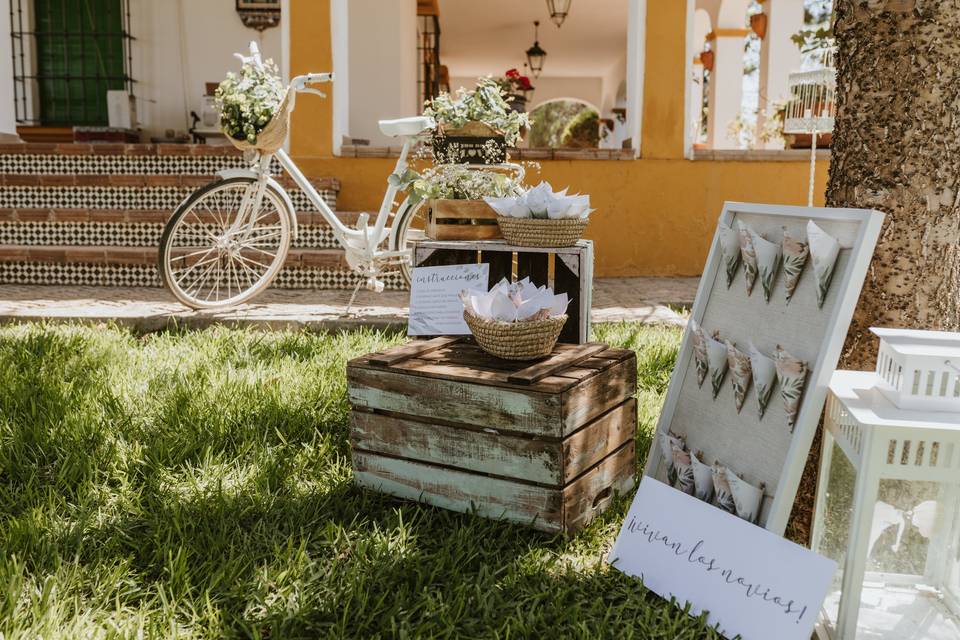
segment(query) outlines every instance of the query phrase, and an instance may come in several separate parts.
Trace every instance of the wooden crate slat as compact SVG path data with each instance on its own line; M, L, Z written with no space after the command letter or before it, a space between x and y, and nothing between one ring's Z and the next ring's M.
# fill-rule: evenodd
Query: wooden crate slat
M380 366L388 366L409 358L418 357L460 341L462 337L439 337L428 340L417 340L385 350L379 354L369 357L369 363Z
M560 490L547 488L405 460L397 459L358 451L354 453L355 479L358 485L401 497L460 512L472 511L487 518L500 519L530 525L537 529L550 532L560 532L562 527L562 496Z
M385 454L425 462L443 460L446 465L481 473L515 478L529 482L558 486L564 485L561 441L525 438L498 433L494 430L474 430L462 427L432 424L403 416L390 416L373 413L353 412L351 436L352 445L369 453Z
M508 381L515 384L529 385L575 364L595 354L607 350L607 345L600 343L588 343L567 351L553 354L547 359L508 376Z
M542 286L548 285L549 273L549 254L526 252L521 251L517 253L517 279L521 280L527 276L535 285Z
M579 530L605 509L616 494L624 494L634 486L634 471L636 467L636 458L635 441L631 440L616 452L568 486L563 493L564 530L568 532Z
M509 252L480 251L480 261L489 265L489 282L493 285L505 277L508 281L512 281L513 262L513 254Z
M483 367L476 365L468 365L452 364L448 362L434 362L429 360L412 359L396 363L392 368L393 370L422 375L437 379L445 379L463 382L512 388L507 379L511 370L504 370L492 367ZM525 387L537 392L556 393L574 385L577 379L564 376L552 376L543 379L532 385Z
M630 359L616 363L601 375L593 376L563 394L564 437L581 425L604 413L635 393L637 377L636 360Z
M482 385L465 385L459 381L414 376L392 369L351 368L348 372L349 387L348 396L353 405L368 409L378 409L415 416L445 420L454 417L461 422L511 430L529 434L558 438L562 436L561 399L559 395L536 392L520 392L498 387Z
M637 420L637 400L631 397L595 420L588 426L576 432L562 441L564 467L563 472L563 484L567 484L618 449L626 442L635 436Z

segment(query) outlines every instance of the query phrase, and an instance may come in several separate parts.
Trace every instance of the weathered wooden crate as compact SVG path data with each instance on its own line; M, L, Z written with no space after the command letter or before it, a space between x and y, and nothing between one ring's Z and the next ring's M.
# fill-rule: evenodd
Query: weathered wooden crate
M543 531L573 533L608 506L613 496L633 488L635 470L636 390L636 359L633 351L610 348L602 344L558 345L551 357L532 365L511 363L488 356L468 338L439 338L415 342L350 361L347 372L352 413L351 439L355 480L357 485L445 508L523 523Z
M460 242L427 240L416 243L413 258L414 266L437 266L480 262L489 264L490 284L494 284L505 277L514 281L528 276L535 285L550 285L556 294L565 293L569 296L568 319L559 337L559 342L583 344L589 339L594 257L592 240L579 240L575 246L560 248L537 248L512 246L503 241L464 241Z
M483 200L432 199L426 202L427 212L427 220L425 232L428 238L439 240L456 240L461 241L497 239L502 238L495 211Z

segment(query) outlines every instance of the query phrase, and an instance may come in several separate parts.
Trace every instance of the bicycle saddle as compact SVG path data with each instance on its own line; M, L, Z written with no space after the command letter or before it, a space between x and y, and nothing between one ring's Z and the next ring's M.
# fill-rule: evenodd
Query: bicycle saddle
M412 136L420 133L435 126L435 122L432 118L425 116L417 116L404 118L388 120L381 120L378 122L381 132L385 135L393 137L402 136Z

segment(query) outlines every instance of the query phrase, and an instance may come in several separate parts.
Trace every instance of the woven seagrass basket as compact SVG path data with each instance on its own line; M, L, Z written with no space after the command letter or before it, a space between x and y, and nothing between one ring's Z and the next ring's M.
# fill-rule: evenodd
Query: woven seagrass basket
M499 358L511 360L529 360L545 356L551 353L568 318L565 314L538 321L514 322L503 322L479 317L465 310L464 319L469 327L478 345L489 354Z
M566 218L556 219L518 218L498 216L497 220L502 234L506 241L511 245L529 247L545 247L552 248L572 246L580 239L589 221L587 218Z
M258 133L256 143L252 144L245 140L237 140L230 136L226 136L235 147L244 151L253 149L262 154L273 154L283 146L289 131L289 123L294 101L291 91L287 91L279 104L275 113L264 129Z

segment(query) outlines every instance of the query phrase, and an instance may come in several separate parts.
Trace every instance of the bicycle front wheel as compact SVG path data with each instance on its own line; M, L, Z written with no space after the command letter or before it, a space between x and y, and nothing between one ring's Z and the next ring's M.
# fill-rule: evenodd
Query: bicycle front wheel
M260 183L254 178L241 177L215 182L199 189L180 206L168 222L161 237L159 253L159 270L164 284L180 302L194 309L205 309L227 307L248 301L268 287L283 265L290 247L293 215L282 196L268 185L256 210L250 204L243 213L241 203L252 201Z

